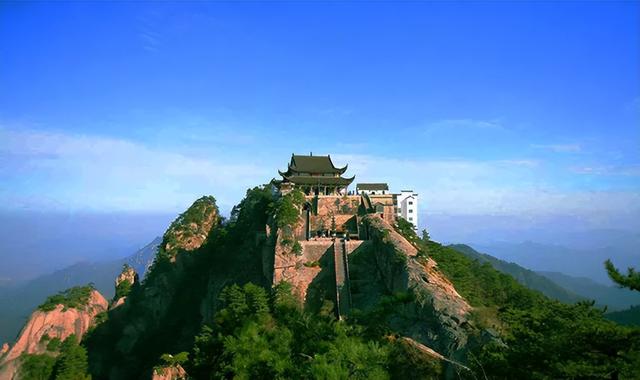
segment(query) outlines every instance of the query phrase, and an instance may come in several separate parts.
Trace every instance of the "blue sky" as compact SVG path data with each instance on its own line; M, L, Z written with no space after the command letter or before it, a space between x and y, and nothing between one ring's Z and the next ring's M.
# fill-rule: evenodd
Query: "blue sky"
M483 3L357 2L81 3L4 3L0 7L0 208L13 210L179 212L204 193L216 196L224 211L240 200L246 188L271 180L286 164L292 152L330 154L339 165L350 163L349 173L364 181L388 181L394 189L411 187L421 193L421 213L439 215L512 215L535 218L569 216L598 227L636 227L640 216L640 2L489 2Z

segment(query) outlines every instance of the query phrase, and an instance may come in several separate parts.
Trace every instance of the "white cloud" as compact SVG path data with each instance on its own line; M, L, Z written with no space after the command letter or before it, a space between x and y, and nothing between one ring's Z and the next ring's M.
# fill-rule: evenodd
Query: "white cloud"
M640 194L636 192L614 191L575 191L561 190L545 183L537 161L515 159L490 161L448 160L392 159L362 155L332 155L338 165L349 162L349 172L357 174L356 181L387 181L395 191L408 187L421 194L421 208L431 213L466 214L503 214L507 215L522 214L538 215L551 214L581 215L585 216L594 213L609 213L623 212L640 208Z
M596 175L609 176L640 176L640 165L604 165L584 166L576 167L572 168L573 172L580 174Z
M238 163L227 157L204 157L192 156L161 149L154 149L132 141L104 137L43 132L30 130L24 131L0 129L0 157L4 157L0 169L0 178L11 177L25 189L0 189L0 196L6 202L13 199L15 206L32 207L34 203L38 207L90 208L124 210L161 210L183 208L199 196L206 194L214 194L226 209L239 200L245 189L263 182L265 178L270 178L266 168L249 162Z
M452 130L460 131L461 130L470 130L486 131L490 130L497 131L502 131L506 130L502 124L497 120L485 120L463 119L448 119L430 123L424 130L425 135L437 132L444 132L445 133Z
M569 144L532 144L531 147L538 149L547 150L559 153L578 153L582 151L581 145L577 143L573 143Z

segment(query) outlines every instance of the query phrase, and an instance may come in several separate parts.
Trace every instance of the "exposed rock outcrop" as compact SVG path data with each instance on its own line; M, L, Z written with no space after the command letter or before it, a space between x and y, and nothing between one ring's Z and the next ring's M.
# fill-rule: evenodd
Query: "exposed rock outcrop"
M115 281L115 292L114 299L110 308L113 309L122 305L125 301L129 292L131 291L132 287L137 286L139 282L138 274L132 267L127 264L124 264L122 271L118 276Z
M173 366L165 366L154 369L153 374L152 380L180 380L187 379L187 374L183 367L178 364Z
M115 281L116 290L121 284L122 284L126 281L127 282L131 285L137 284L138 280L138 275L134 269L132 267L125 265L122 272L119 274Z
M49 339L57 338L62 341L73 334L80 340L93 324L95 316L107 310L108 302L98 291L92 290L86 304L76 307L68 307L59 303L50 311L37 310L33 312L27 323L22 330L16 342L7 352L0 363L0 378L12 379L17 369L16 361L22 354L40 354L46 351L46 343Z
M179 250L190 251L197 249L205 242L212 227L219 222L219 214L214 197L206 196L197 200L190 206L188 210L179 216L171 225L164 235L160 249L165 252L174 256Z
M469 335L468 315L472 308L469 304L456 290L452 283L441 273L437 270L437 264L434 260L419 257L417 249L401 235L395 231L391 225L377 216L368 214L363 220L372 240L372 244L362 245L364 251L354 253L351 269L356 271L355 278L370 284L361 286L359 297L355 296L356 307L365 309L377 303L376 294L390 294L411 293L414 301L403 303L395 308L390 323L396 331L434 349L447 358L458 357L464 351Z

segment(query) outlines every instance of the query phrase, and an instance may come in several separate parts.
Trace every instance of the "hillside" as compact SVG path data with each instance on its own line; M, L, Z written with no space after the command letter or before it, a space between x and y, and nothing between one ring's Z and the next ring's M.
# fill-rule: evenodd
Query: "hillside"
M39 277L24 284L0 289L0 342L10 342L14 340L20 329L24 324L32 310L50 294L73 287L93 283L97 290L108 298L113 297L114 292L113 283L114 279L121 269L124 262L130 265L143 277L152 262L161 240L159 237L148 244L130 256L121 259L104 262L88 263L79 263L44 276Z
M496 270L488 263L469 258L455 249L417 238L410 224L399 218L393 225L365 207L357 207L357 233L352 241L328 237L304 239L306 199L296 192L280 196L266 186L250 189L227 221L221 218L214 197L201 197L168 227L146 280L130 289L125 301L110 309L101 322L82 340L88 354L88 372L93 379L158 378L176 372L197 379L222 378L348 378L360 379L453 378L529 379L546 378L638 378L640 330L624 327L604 319L602 311L587 302L566 305L524 287L511 277ZM347 213L346 198L329 198L329 202Z
M613 312L606 314L606 318L616 322L620 324L632 326L640 326L640 305L636 306L632 306L631 308L624 310Z
M452 248L470 258L482 262L487 262L495 269L512 277L521 284L530 289L536 290L542 293L548 297L566 303L574 303L578 301L587 299L562 287L544 276L516 264L501 260L487 254L481 253L476 251L468 245L458 244L447 246Z
M620 311L636 305L640 305L640 293L630 290L617 287L613 285L607 286L584 277L575 277L556 272L539 272L539 273L566 289L585 298L595 300L597 305L607 306L609 311Z

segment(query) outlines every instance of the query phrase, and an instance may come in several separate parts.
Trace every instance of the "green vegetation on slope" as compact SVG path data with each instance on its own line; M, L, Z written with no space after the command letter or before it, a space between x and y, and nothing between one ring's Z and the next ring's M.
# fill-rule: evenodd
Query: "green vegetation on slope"
M609 313L605 315L606 318L613 321L623 325L636 326L640 326L640 305L638 305L625 310L614 312Z
M439 371L438 363L410 351L403 343L381 337L368 337L361 326L336 321L330 314L311 314L301 311L288 283L280 283L269 296L265 289L248 283L242 287L235 285L225 288L220 297L222 305L211 326L204 326L194 345L192 361L185 364L188 373L196 379L221 378L291 378L342 379L437 378Z
M117 308L109 313L109 318L88 335L86 342L88 348L91 371L95 379L114 377L123 378L149 377L162 354L189 351L204 321L209 323L217 307L215 300L225 284L243 284L250 281L262 285L269 285L262 271L263 246L268 243L265 238L265 226L273 212L274 197L269 187L263 186L248 190L245 198L233 209L228 222L214 224L202 246L189 252L178 252L173 263L168 256L159 254L143 282L138 286L133 287L123 308ZM201 224L202 220L195 219L192 223ZM135 330L130 327L135 324Z
M92 378L87 374L88 366L86 349L79 344L76 336L72 334L59 345L59 353L56 357L49 353L45 354L23 354L21 357L21 363L19 371L19 375L21 379L37 380L88 380Z
M122 281L117 285L115 293L114 300L127 296L130 292L133 285L129 280L126 279Z
M567 379L640 378L640 330L620 326L603 318L604 311L594 307L592 302L583 302L573 305L567 305L549 299L537 292L525 288L512 278L493 269L490 264L471 259L453 249L431 242L428 246L429 254L437 261L439 269L453 282L457 289L476 309L478 324L498 328L503 341L480 346L471 351L471 363L479 373L485 372L489 378L509 378L529 379L560 378Z
M23 354L21 357L20 371L19 373L22 378L33 380L49 380L53 372L53 370L56 360L56 358L48 354Z
M87 305L93 290L95 290L93 284L88 284L90 285L79 287L73 287L54 295L48 297L45 302L38 306L38 309L45 312L54 310L57 305L64 305L64 310L71 308L80 309Z
M276 224L278 228L290 227L296 223L298 219L301 207L305 200L304 193L298 190L294 190L289 193L279 198L274 207Z
M573 303L584 300L584 298L565 289L549 279L532 271L522 267L514 263L507 262L486 254L480 253L467 245L459 244L447 246L462 253L473 260L477 260L482 263L487 262L495 269L512 277L521 284L530 289L539 291L548 297L566 303Z
M549 279L555 283L573 293L581 296L586 300L595 300L597 306L603 307L606 306L608 311L617 311L627 309L632 306L640 304L640 293L628 289L622 288L612 285L606 285L585 277L576 277L557 272L539 272L537 273Z

